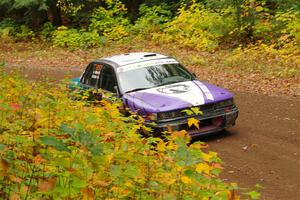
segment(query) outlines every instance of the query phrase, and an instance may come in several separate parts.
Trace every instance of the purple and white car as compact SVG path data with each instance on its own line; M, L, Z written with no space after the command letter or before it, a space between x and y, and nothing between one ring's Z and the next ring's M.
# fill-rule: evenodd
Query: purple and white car
M176 59L160 54L139 52L141 53L130 53L104 58L91 62L87 67L81 77L72 79L73 83L83 89L90 88L100 88L122 99L124 106L144 117L146 123L155 122L155 128L162 130L180 130L184 129L193 137L219 131L234 125L238 115L238 110L234 102L232 94L226 90L196 79L195 75L189 72ZM198 106L204 114L191 116L181 111ZM192 116L200 121L200 129L193 127L188 127L187 122Z

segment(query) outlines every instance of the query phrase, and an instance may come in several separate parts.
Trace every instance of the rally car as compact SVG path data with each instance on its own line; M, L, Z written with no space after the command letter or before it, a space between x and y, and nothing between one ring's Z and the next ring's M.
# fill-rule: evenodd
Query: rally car
M171 57L155 53L137 52L112 56L93 61L86 68L81 77L72 79L73 84L82 89L92 88L101 89L121 99L125 107L143 117L148 124L155 124L155 128L161 130L185 130L189 133L191 137L217 132L234 125L238 115L238 109L234 102L233 95L226 90L208 83L199 80L175 59ZM191 117L199 120L201 126L188 126L188 121ZM185 111L192 108L202 111L191 114Z

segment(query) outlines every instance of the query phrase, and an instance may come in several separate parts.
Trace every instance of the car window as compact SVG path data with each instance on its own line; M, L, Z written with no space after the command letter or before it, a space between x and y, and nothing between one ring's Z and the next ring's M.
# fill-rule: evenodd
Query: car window
M189 81L193 79L193 77L184 67L179 64L164 64L160 65L156 65L139 68L131 70L127 70L119 73L119 79L121 88L123 92L127 92L134 91L138 89L143 89L156 87L180 82Z
M87 68L84 74L83 75L81 82L84 84L94 87L96 87L97 83L99 82L100 74L101 71L103 67L103 65L98 63L91 63Z
M104 66L101 73L101 80L99 86L100 88L114 93L116 92L114 88L116 85L117 87L117 82L115 73L112 67L108 66Z

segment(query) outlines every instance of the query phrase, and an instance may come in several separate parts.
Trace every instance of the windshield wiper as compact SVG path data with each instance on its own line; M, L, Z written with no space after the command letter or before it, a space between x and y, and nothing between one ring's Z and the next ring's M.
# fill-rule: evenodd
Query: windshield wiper
M134 92L142 90L148 89L150 88L145 88L147 87L143 88L138 88L124 92L127 93Z
M181 81L172 81L160 84L155 87L158 87L171 84L182 82L184 82L184 80L179 80Z

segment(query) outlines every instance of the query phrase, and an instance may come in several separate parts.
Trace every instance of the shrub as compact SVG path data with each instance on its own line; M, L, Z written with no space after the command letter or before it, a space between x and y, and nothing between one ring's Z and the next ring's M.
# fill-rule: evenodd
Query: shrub
M16 30L14 34L14 37L16 41L29 41L34 39L35 38L35 34L31 29L24 25L20 25L22 26L19 26Z
M51 22L45 22L47 23L43 24L42 29L39 34L41 38L42 39L47 41L51 41L52 35L53 33L56 29Z
M204 9L200 4L194 3L187 9L183 7L179 10L179 14L171 22L167 23L166 28L163 35L163 40L170 42L175 42L188 47L194 48L198 50L213 50L217 48L221 42L225 40L234 26L234 18L230 16L231 10L225 10L221 12L216 12L208 9Z
M17 25L13 20L7 19L9 20L5 20L0 23L0 37L3 39L10 39L16 41L16 42L21 41L30 41L34 39L35 38L35 34L34 33L30 28L25 25Z
M168 10L168 8L166 4L156 5L149 7L146 4L142 4L139 9L139 16L140 16L135 22L134 26L133 26L131 31L135 34L143 37L150 36L154 33L161 32L163 29L166 22L170 21L172 14L170 10Z
M119 40L127 36L128 34L127 28L129 25L129 21L126 17L125 19L125 13L126 15L127 11L125 7L121 2L122 1L114 1L106 0L107 8L103 7L101 7L94 9L92 15L91 13L89 28L90 31L96 31L99 35L103 35L109 40Z
M121 115L118 110L118 104L111 104L105 101L91 103L80 101L71 101L64 85L49 85L45 83L29 83L24 81L19 77L8 76L1 71L0 98L0 137L0 197L4 199L125 199L233 199L236 195L233 190L238 189L236 185L222 182L218 177L221 170L221 162L216 153L201 151L206 146L200 142L187 146L188 141L185 132L174 132L166 143L158 138L142 138L135 132L143 126L131 117L127 118ZM101 107L97 104L102 103Z
M276 18L276 20L278 24L280 23L282 27L280 30L281 32L281 38L279 38L279 42L284 45L285 44L290 42L294 42L299 48L300 42L300 12L290 11L289 12L281 13L277 13Z
M54 45L56 46L63 47L75 48L79 47L82 48L86 48L99 45L104 43L104 39L100 37L97 32L78 31L77 29L69 29L65 26L61 26L55 31L54 31L52 40Z
M16 27L16 25L12 20L8 19L1 21L0 24L0 38L3 40L7 39L11 39L11 37L15 31Z

